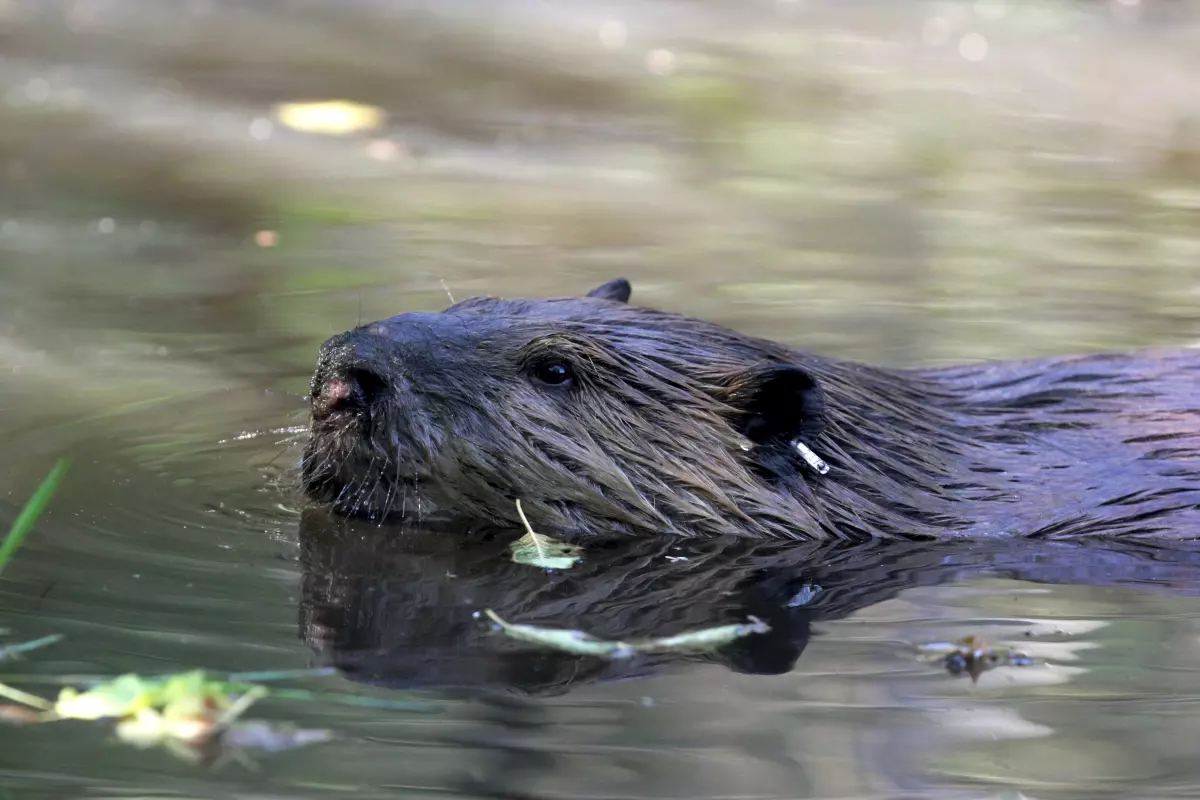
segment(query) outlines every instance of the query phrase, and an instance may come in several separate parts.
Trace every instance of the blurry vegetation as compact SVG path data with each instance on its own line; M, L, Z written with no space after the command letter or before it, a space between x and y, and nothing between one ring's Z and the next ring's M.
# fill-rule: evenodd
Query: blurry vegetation
M243 719L246 712L258 701L270 696L294 701L363 706L406 712L436 712L436 706L400 699L378 699L267 685L283 679L328 674L327 669L220 676L199 669L168 675L146 676L130 673L111 678L96 678L83 688L63 687L53 701L0 683L0 696L16 701L17 705L0 706L0 724L23 725L65 721L110 722L119 741L143 749L161 747L186 760L209 763L233 758L244 761L249 751L278 752L334 739L334 731L322 729L302 729L288 723Z
M443 2L427 9L362 0L336 4L113 0L105 5L9 0L0 17L0 187L0 247L7 270L20 276L0 297L75 308L127 302L130 294L159 299L123 323L162 342L182 326L231 333L265 329L312 343L345 324L347 307L332 291L381 286L362 312L369 316L444 303L443 280L454 294L567 292L617 272L633 277L638 298L818 348L896 362L1021 355L1194 340L1200 335L1193 294L1199 285L1200 91L1188 37L1200 30L1189 2L1145 2L1136 7L1082 2L848 4L831 2L525 4ZM297 112L321 101L368 116L370 124L314 125ZM208 350L221 369L245 369L224 353Z
M248 751L277 752L333 739L333 732L242 719L251 706L271 693L311 701L321 696L302 690L270 690L266 685L210 675L200 669L171 675L150 677L128 674L101 681L82 690L65 686L53 702L0 684L0 691L23 705L0 707L0 719L11 724L33 724L67 720L112 722L118 741L143 749L159 746L188 761L211 763L233 758L246 761ZM289 676L286 672L274 676L264 675L263 680Z
M131 673L109 679L99 678L83 689L66 686L53 701L0 682L0 697L15 701L16 705L0 706L0 724L18 725L68 720L85 721L108 720L114 722L118 740L142 749L160 746L187 760L209 763L232 757L245 761L247 750L276 752L332 739L332 731L240 719L253 704L268 695L302 701L328 701L407 711L437 710L429 705L405 700L379 700L296 689L270 689L262 682L329 673L323 669L271 672L244 676L217 677L198 670L163 676L146 677ZM20 512L0 546L0 572L10 562L59 487L71 462L64 459L56 464ZM63 640L64 636L54 634L0 648L0 662L9 661Z

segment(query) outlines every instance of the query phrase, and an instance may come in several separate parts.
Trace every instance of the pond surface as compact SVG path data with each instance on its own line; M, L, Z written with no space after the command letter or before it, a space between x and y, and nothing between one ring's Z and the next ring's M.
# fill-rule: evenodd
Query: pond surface
M314 3L156 2L56 3L10 0L0 10L0 531L60 456L73 459L65 484L0 581L0 626L9 642L62 633L64 641L0 665L0 681L49 695L71 676L337 667L293 684L343 697L341 702L264 700L253 716L335 731L335 741L208 768L118 743L103 724L0 727L0 797L1114 798L1199 796L1200 548L1029 543L856 548L640 543L590 554L577 569L551 573L510 563L502 544L340 521L304 507L292 489L314 353L325 337L363 321L482 293L539 296L582 292L620 273L634 281L634 299L839 356L890 364L928 364L1200 342L1200 146L1194 3L876 4L801 3L495 2L488 17L469 4ZM514 622L575 627L605 636L658 636L763 616L772 628L703 657L645 656L611 664L514 645L476 616L485 607ZM287 131L271 104L325 97L375 105L389 113L384 129L344 138ZM922 656L921 646L971 635L1027 652L1033 665L998 667L971 681ZM426 705L406 711L382 702L418 699Z
M552 574L510 562L502 545L336 520L299 507L276 487L287 402L273 415L242 410L245 427L222 431L237 406L209 394L145 409L212 426L209 442L191 445L109 429L97 418L73 436L74 469L44 520L4 577L1 623L21 639L62 632L65 641L5 666L9 681L50 694L59 676L186 670L256 671L334 664L339 674L297 682L305 688L364 697L428 700L428 710L366 709L338 703L265 701L256 716L336 731L338 740L296 751L255 756L257 771L236 762L206 771L160 751L139 751L114 741L107 726L78 723L6 731L1 785L13 797L281 796L642 797L1070 797L1187 796L1199 780L1191 743L1200 607L1200 549L1023 543L859 547L642 543L591 554L574 570ZM644 656L611 664L508 643L477 617L484 607L514 621L624 637L665 635L764 616L772 635L733 644L705 657ZM1037 662L985 671L976 684L921 655L919 647L971 635L1019 649ZM65 431L47 425L5 430L24 460ZM6 420L37 403L9 392Z

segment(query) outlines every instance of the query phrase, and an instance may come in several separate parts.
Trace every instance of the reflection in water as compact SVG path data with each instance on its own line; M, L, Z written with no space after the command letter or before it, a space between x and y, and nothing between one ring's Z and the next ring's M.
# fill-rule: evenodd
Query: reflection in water
M1158 694L1187 693L1190 671L1175 669L1176 657L1156 654L1159 643L1180 634L1124 627L1121 620L1160 593L1177 594L1176 608L1192 607L1200 591L1200 547L1116 542L868 543L629 540L592 544L575 568L553 573L511 562L507 548L515 532L467 538L454 531L389 528L308 510L301 520L300 634L322 663L332 663L348 680L386 690L437 689L469 708L472 722L442 743L471 753L471 768L454 772L453 785L470 796L581 796L602 788L619 796L990 797L964 788L1058 787L1040 796L1096 798L1151 776L1194 773L1180 762L1179 723L1165 720L1162 735L1144 737ZM654 654L613 662L549 652L496 634L477 613L487 607L511 622L582 629L605 638L658 636L762 617L772 628L704 655ZM975 632L991 638L1016 637L1048 666L997 670L973 686L917 659L912 645ZM1147 695L1151 671L1164 667L1179 676ZM1133 717L1111 716L1133 698ZM1082 693L1099 705L1090 713L1077 700ZM1063 584L1049 593L1030 584Z
M824 542L749 542L743 539L690 541L672 539L624 540L593 544L573 569L554 573L511 562L507 549L511 534L465 539L454 531L391 529L309 510L300 528L304 577L300 622L305 641L352 680L395 688L500 688L532 693L563 693L587 684L660 674L691 661L711 661L740 674L777 675L792 671L809 643L815 622L841 619L912 589L985 576L1037 582L1114 586L1150 583L1167 590L1200 595L1200 549L1141 542L870 543L856 546ZM581 629L604 638L633 638L668 635L743 621L752 615L769 622L770 631L741 638L707 655L657 654L613 661L552 652L501 637L479 615L487 607L509 622Z

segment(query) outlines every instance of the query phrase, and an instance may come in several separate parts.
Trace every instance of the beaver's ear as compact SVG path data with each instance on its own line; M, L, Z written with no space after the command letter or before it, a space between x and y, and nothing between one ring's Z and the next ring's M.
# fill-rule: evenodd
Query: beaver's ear
M596 288L587 294L588 297L608 300L621 303L627 303L630 298L632 289L629 281L623 278L616 278Z
M757 445L791 445L795 442L810 443L824 430L826 416L826 406L824 393L817 379L805 369L792 365L769 365L750 369L737 375L728 384L727 402L739 412L733 422L736 429Z

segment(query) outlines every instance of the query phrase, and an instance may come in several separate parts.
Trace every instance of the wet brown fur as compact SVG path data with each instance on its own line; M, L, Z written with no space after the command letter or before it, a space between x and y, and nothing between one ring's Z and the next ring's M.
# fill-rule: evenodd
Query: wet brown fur
M719 535L797 539L933 538L1014 535L1055 538L1088 535L1195 537L1200 527L1200 350L1188 349L980 364L946 369L893 370L815 356L685 316L629 305L618 281L594 297L533 300L471 299L436 314L407 314L364 326L325 343L312 386L316 403L331 377L362 369L374 376L371 395L353 411L316 420L302 465L308 495L345 513L427 520L450 518L516 525L518 497L533 524L560 534ZM575 378L568 388L539 385L530 371L547 362L568 364ZM824 413L786 401L798 375L816 381ZM815 473L787 445L794 433L831 465L827 476ZM754 416L778 434L765 439L746 433Z

